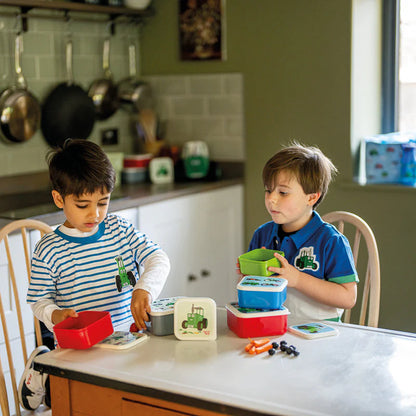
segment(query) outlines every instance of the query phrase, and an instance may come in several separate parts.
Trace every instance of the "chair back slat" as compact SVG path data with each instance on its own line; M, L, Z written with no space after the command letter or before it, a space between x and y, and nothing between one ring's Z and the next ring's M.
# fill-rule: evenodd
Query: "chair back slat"
M8 363L9 365L11 387L13 391L14 407L16 416L20 416L21 414L19 403L16 376L16 363L19 363L20 368L26 364L28 357L28 351L25 333L25 328L22 311L23 300L19 294L19 288L22 294L22 284L25 284L26 288L30 281L31 259L31 253L28 235L30 231L35 230L39 231L41 236L52 231L50 226L40 221L34 220L18 220L8 224L0 230L0 243L3 242L5 250L8 267L8 278L10 281L12 290L10 301L14 304L14 308L6 312L0 291L0 314ZM11 399L7 395L6 381L0 359L0 400L2 416L9 416L13 409ZM7 321L11 319L11 322L17 321L18 329L13 336L13 342L16 342L15 337L19 336L22 355L16 353L16 347L15 343L12 350L10 335L7 325ZM42 339L39 321L34 317L34 325L37 345L42 345ZM10 234L20 230L20 235L16 233L13 237L13 244L11 244ZM22 258L16 259L22 251L24 260ZM22 276L23 272L27 274L26 278ZM10 315L6 320L6 314Z
M359 324L361 325L365 325L366 312L367 312L368 307L368 303L370 286L371 282L370 281L370 266L368 263L367 267L366 274L362 296L362 303L360 313Z
M16 276L14 268L13 261L11 254L8 236L5 236L4 240L7 258L8 260L8 268L12 286L13 294L15 301L15 305L20 335L20 339L22 350L24 362L28 361L27 360L27 350L26 341L24 333L24 328L21 308L20 297L18 291Z
M354 241L353 244L352 249L355 266L357 266L358 260L359 251L361 238L361 232L358 228L355 233Z
M8 405L7 394L6 383L3 370L1 363L1 359L0 362L0 404L1 414L5 416L9 416L10 414L9 403Z
M13 363L13 358L7 326L4 308L0 294L0 309L2 328L3 326L3 332L5 340L5 344L9 366L10 376L14 398L16 406L16 416L20 416L20 410L18 398L15 370ZM5 399L3 396L2 401L7 399L7 390L6 392ZM9 416L9 412L5 415Z
M364 325L367 317L367 326L377 327L379 318L380 294L380 264L377 244L372 230L364 220L355 214L343 211L334 211L322 216L323 220L330 223L338 224L337 229L344 234L344 223L348 223L355 228L354 239L352 249L355 265L357 267L359 259L361 237L364 238L368 256L365 277L363 282L364 286L362 292L359 325ZM351 311L347 309L344 313L343 321L349 324L351 317Z

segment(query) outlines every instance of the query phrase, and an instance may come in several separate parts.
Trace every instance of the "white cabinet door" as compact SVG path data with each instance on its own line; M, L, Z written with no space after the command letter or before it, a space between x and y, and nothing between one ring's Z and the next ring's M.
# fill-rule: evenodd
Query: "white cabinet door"
M127 209L119 211L111 212L114 214L118 215L126 220L130 223L135 227L137 227L137 222L138 224L137 217L137 209L135 208L129 208L131 209Z
M160 297L185 296L186 288L186 283L185 278L189 256L188 237L189 221L188 223L189 211L189 197L182 197L139 207L138 211L139 231L147 234L150 239L161 246L163 250L167 253L171 263L171 270L168 278Z
M235 270L236 259L243 251L243 216L242 212L243 196L242 185L238 185L221 189L173 199L145 206L139 208L139 230L146 233L151 239L160 244L169 256L171 263L171 271L166 284L160 296L200 296L213 298L219 307L236 299L236 290L237 276Z

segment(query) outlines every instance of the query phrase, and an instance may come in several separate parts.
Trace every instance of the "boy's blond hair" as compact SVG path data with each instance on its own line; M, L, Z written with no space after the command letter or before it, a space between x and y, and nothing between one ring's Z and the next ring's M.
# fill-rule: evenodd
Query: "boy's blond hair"
M328 157L324 155L321 150L316 147L311 146L307 146L294 142L278 152L267 161L263 169L263 182L266 189L271 190L275 188L275 183L277 176L282 170L294 174L306 195L308 194L320 192L321 196L313 207L315 209L325 196L333 176L337 173L337 169Z

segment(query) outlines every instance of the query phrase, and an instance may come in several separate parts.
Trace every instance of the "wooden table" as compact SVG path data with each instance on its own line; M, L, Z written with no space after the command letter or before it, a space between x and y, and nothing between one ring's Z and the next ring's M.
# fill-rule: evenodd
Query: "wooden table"
M280 352L271 357L267 354L252 356L243 351L248 340L239 338L227 329L225 309L218 309L218 337L216 341L179 341L172 335L161 337L151 335L147 341L128 350L107 350L94 347L87 350L56 350L37 357L35 366L51 374L52 411L55 416L86 416L151 415L164 416L181 414L206 416L217 414L244 415L381 415L416 415L416 335L412 334L350 325L334 324L339 330L339 336L308 340L289 334L271 339L278 341L283 339L296 346L300 353L297 358Z

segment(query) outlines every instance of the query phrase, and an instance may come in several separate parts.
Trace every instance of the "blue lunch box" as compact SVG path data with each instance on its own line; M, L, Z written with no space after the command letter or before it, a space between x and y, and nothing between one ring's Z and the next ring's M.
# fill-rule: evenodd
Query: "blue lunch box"
M287 294L287 280L279 277L256 276L248 275L241 280L237 286L238 294L238 303L241 307L246 308L269 309L280 309L285 301Z

